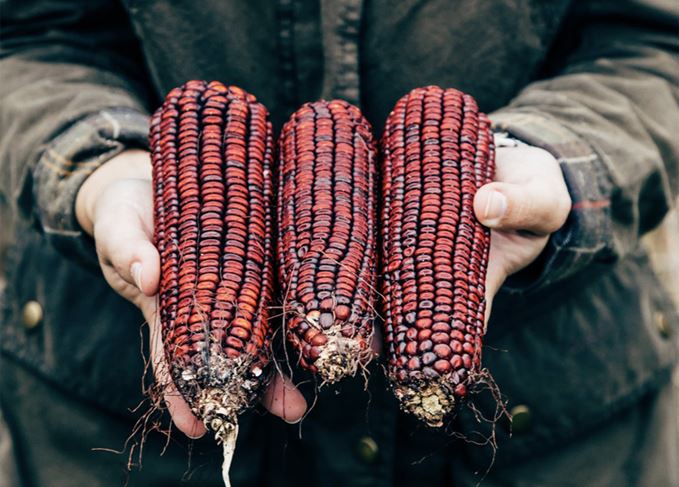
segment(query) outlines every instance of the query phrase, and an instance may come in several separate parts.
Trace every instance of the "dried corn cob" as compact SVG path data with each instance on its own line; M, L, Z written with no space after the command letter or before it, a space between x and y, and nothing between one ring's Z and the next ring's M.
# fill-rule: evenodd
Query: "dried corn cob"
M235 434L237 414L252 404L266 377L264 369L269 361L270 332L268 314L273 282L272 256L273 184L271 170L273 151L272 130L267 111L254 97L235 87L227 87L217 82L190 81L181 87L173 89L153 117L150 130L153 168L155 224L155 241L161 256L161 278L159 294L159 308L165 354L175 384L194 412L223 441Z
M403 408L433 426L441 426L446 415L452 412L457 399L464 398L479 376L485 310L484 287L489 248L489 231L475 219L473 201L477 188L492 180L494 168L494 149L489 120L478 108L473 98L456 90L431 86L414 90L399 100L388 118L383 136L382 230L384 267L385 330L388 358L388 372L396 394Z
M358 365L371 359L370 342L374 313L376 241L376 184L376 148L369 124L357 108L343 101L321 101L305 105L297 111L283 129L279 145L281 168L278 201L279 234L278 245L279 270L283 296L287 336L300 355L301 365L318 374L325 382L333 382L356 372Z

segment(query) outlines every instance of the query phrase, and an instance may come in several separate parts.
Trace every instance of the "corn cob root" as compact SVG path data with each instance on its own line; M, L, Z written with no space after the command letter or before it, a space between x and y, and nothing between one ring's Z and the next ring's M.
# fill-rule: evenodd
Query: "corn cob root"
M155 242L161 257L161 279L159 293L159 309L165 356L174 383L193 411L226 446L234 441L238 414L253 404L267 377L265 370L270 358L269 306L273 287L273 184L272 180L273 138L267 111L254 97L235 87L227 87L217 82L191 81L169 93L151 120L150 139L153 166Z
M452 413L457 402L466 397L481 376L481 339L484 333L485 279L490 240L489 231L475 219L473 201L477 189L492 180L494 169L494 146L488 118L480 112L473 98L456 90L431 86L413 90L398 101L388 118L383 136L382 229L384 268L383 284L385 322L384 327L388 361L388 373L395 393L403 409L413 414L431 426L442 426L446 417Z
M356 373L360 365L369 361L372 356L370 345L374 312L376 249L376 147L369 124L357 108L343 101L307 103L295 113L284 127L279 144L281 170L278 199L279 236L278 243L279 274L283 295L287 337L299 355L301 365L320 376L324 382L331 383Z

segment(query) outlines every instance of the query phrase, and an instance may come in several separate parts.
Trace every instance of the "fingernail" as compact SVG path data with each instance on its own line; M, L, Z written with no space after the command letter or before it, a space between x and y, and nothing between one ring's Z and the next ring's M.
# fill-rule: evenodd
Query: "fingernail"
M142 275L142 267L141 263L137 262L134 262L131 266L130 271L136 286L137 286L140 291L142 290L141 273Z
M301 417L294 420L288 420L284 418L283 419L286 423L292 425L297 424L301 421L302 417Z
M484 214L483 224L490 225L497 224L504 215L507 208L507 200L505 195L497 191L493 191L488 199Z

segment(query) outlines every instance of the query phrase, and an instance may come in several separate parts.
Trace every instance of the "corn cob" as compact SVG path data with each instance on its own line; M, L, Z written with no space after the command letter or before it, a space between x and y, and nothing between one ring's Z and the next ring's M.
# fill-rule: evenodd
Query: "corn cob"
M281 171L278 199L278 256L288 340L299 353L301 365L319 375L326 382L332 383L347 375L354 375L358 366L371 358L370 343L374 313L376 241L376 147L369 124L357 108L343 101L320 101L302 106L284 126L279 144Z
M403 408L433 426L441 426L445 417L453 412L455 403L464 398L479 378L485 306L484 291L490 239L488 230L475 219L473 201L477 189L492 180L494 169L494 147L488 118L480 112L473 98L456 90L431 86L415 89L399 100L388 118L383 136L382 231L384 268L383 291L385 302L385 336L388 358L388 373L395 392Z
M165 355L174 383L193 411L223 441L235 435L237 414L252 404L266 379L265 368L270 359L269 352L270 331L268 317L273 281L272 217L273 205L272 161L273 155L272 130L267 111L254 97L235 87L227 87L217 82L191 81L169 92L164 103L153 116L150 129L154 187L155 241L161 257L161 279L159 293L159 309Z

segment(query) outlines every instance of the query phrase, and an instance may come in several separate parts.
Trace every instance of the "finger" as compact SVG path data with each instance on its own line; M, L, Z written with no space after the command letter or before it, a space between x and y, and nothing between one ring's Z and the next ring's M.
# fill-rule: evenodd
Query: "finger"
M380 356L383 351L383 339L381 327L380 328L381 322L379 318L373 323L373 333L371 339L370 345L374 356Z
M262 404L269 412L278 417L291 424L299 422L303 417L307 409L307 403L300 391L296 387L289 378L278 373L276 373L262 398Z
M507 274L503 261L497 250L498 246L496 241L498 236L497 232L492 231L491 234L491 240L488 264L486 272L485 291L485 296L486 304L484 320L487 325L492 309L492 304L495 296L498 292L506 278Z
M169 372L169 368L165 358L159 319L154 316L146 316L148 311L144 310L145 317L150 325L150 349L156 384L160 384L163 388L163 397L169 413L174 423L178 429L189 437L195 439L203 436L207 430L203 424L191 411L189 406L177 390Z
M146 296L154 296L157 292L160 275L160 259L156 248L151 241L150 231L147 220L149 216L142 214L153 211L149 208L123 204L100 211L101 217L97 219L94 230L98 253L104 264L110 264L125 281L135 286ZM151 191L149 185L144 185L139 188L140 192ZM137 196L144 199L148 196L142 194Z
M565 222L570 209L570 199L566 190L550 184L533 181L521 184L500 182L493 182L482 187L477 191L474 201L474 208L476 215L480 222L489 228L508 231L519 230L527 231L540 235L547 235L559 229Z
M490 303L498 292L505 280L507 275L501 260L495 256L491 246L491 248L488 265L486 275L485 295L487 303Z

